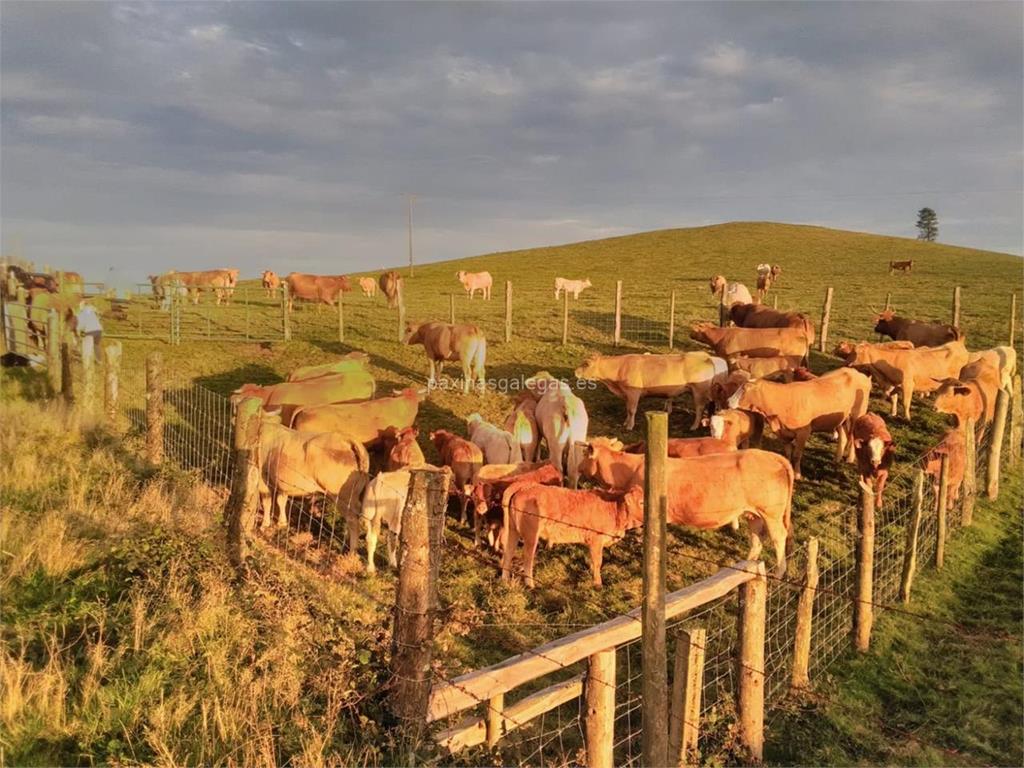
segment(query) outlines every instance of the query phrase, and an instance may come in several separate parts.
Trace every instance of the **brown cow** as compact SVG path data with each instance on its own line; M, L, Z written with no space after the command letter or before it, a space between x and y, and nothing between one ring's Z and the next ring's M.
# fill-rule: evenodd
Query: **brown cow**
M604 487L614 490L625 490L634 485L642 485L645 465L644 442L639 442L627 447L615 438L593 437L583 450L579 470L584 477L601 483ZM725 441L709 437L700 438L674 439L669 441L668 458L689 458L733 451L737 449Z
M748 374L739 371L731 375L719 394L720 404L727 404L728 408L752 411L763 416L767 425L784 441L791 444L793 464L797 479L801 478L801 460L805 445L812 432L837 433L836 461L841 461L848 453L848 460L853 461L852 425L857 418L867 412L870 396L871 380L859 371L841 368L809 381L796 381L789 384L750 379Z
M893 310L886 310L875 316L875 332L889 337L898 341L910 341L916 347L939 347L953 341L962 341L964 337L961 331L951 324L918 321L907 318L898 317Z
M315 406L336 403L364 401L372 398L375 392L375 382L372 375L364 370L355 370L348 373L321 377L304 381L282 383L270 385L245 384L233 392L232 400L237 402L245 397L257 397L262 401L266 410L281 408L283 412L282 419L286 424L290 423L297 408L301 406Z
M936 508L938 507L939 487L942 456L946 456L948 469L947 500L947 505L953 505L959 498L965 474L966 464L966 445L963 430L955 428L947 431L940 442L922 458L925 475L931 475L933 492L936 498Z
M735 448L744 449L751 447L760 447L764 426L764 418L759 414L749 411L734 409L724 409L718 411L707 420L707 425L712 437L719 439Z
M795 356L806 360L810 343L804 329L788 328L721 328L709 323L701 323L693 326L690 337L712 347L717 355L727 358L738 355L753 357Z
M735 443L713 437L693 437L691 438L669 438L667 442L667 456L671 458L691 458L691 457L731 451L737 449ZM632 454L646 454L646 442L642 440L622 446L621 450L625 453Z
M483 454L480 448L473 443L446 430L442 429L430 433L429 437L440 455L442 464L451 468L453 472L453 481L451 485L451 495L458 496L460 503L460 522L468 522L467 509L469 494L476 481L477 475L484 462ZM474 545L479 541L479 524L474 522Z
M501 503L503 493L512 483L525 482L534 482L546 485L562 485L562 474L548 463L521 462L513 464L489 464L480 468L470 494L475 513L475 527L483 524L489 546L500 552L503 526Z
M542 538L550 545L566 543L586 544L589 549L594 587L602 586L601 569L604 548L620 540L627 530L643 525L643 492L641 488L632 488L624 494L587 490L573 490L534 483L513 483L503 494L504 532L502 580L511 580L514 555L521 539L524 545L523 558L524 582L529 589L534 587L534 563L538 543Z
M382 432L382 445L385 458L385 471L393 471L410 467L420 467L426 465L425 457L417 441L419 430L415 427L409 427L401 429L390 427Z
M964 366L957 378L950 378L943 382L935 392L934 408L937 412L954 415L957 427L962 429L969 420L976 426L991 423L994 418L997 395L1001 387L1001 376L998 367L992 365L989 358L981 358Z
M274 272L266 269L262 274L261 281L268 298L274 298L280 288L281 281L278 275Z
M937 390L946 379L956 377L968 360L968 354L963 342L957 341L935 348L909 348L902 346L862 343L853 345L847 344L838 345L835 351L845 358L845 364L869 374L882 388L886 395L893 398L893 412L895 413L898 399L897 390L903 397L904 418L909 421L912 398L915 392L929 393Z
M327 304L333 308L342 293L350 291L351 287L347 276L338 275L326 276L298 273L293 272L288 274L284 279L289 291L288 300L288 311L291 312L295 298Z
M427 387L437 386L437 376L443 372L444 362L461 362L462 368L464 393L468 393L474 384L482 390L484 386L485 365L487 345L485 337L478 326L470 324L452 324L441 322L428 322L424 323L407 323L405 343L408 345L419 344L423 346L430 365L430 374Z
M59 286L55 278L51 275L47 273L37 272L30 272L16 265L9 265L7 268L7 275L13 274L16 280L28 291L34 289L42 289L50 293L57 293L59 290Z
M753 378L767 378L780 381L790 381L794 379L796 370L800 369L803 362L802 358L795 356L757 357L749 357L745 355L738 355L728 358L729 371L741 370L750 373Z
M291 382L306 381L325 376L350 373L354 371L366 371L369 361L369 355L361 351L351 351L334 362L317 365L298 367L288 374L287 381Z
M379 279L379 285L382 292L386 296L388 308L396 308L398 301L398 296L402 279L397 271L391 270L382 274Z
M714 381L723 381L729 371L726 361L703 352L688 352L673 354L632 354L613 356L593 354L575 371L576 378L601 381L613 394L624 399L626 404L625 429L633 430L639 399L644 396L666 397L666 407L670 412L672 398L685 391L691 392L694 398L695 414L691 429L697 429L704 410L710 399L710 389Z
M868 413L859 417L853 424L853 435L854 447L860 478L860 484L868 492L874 491L876 510L882 510L883 494L894 455L893 441L885 423L877 414Z
M263 514L271 513L271 523L276 527L284 516L287 498L323 493L331 500L336 510L343 515L348 523L351 552L358 548L359 524L362 494L369 477L369 460L366 449L357 441L346 435L337 433L301 433L282 426L279 412L263 412L257 447L257 463L260 472L259 493ZM275 499L277 514L272 514L271 497Z
M906 274L912 272L913 264L913 260L889 260L889 274L891 275L896 271L900 271Z
M813 344L815 337L814 324L805 313L778 310L762 304L752 304L733 304L729 311L730 320L737 326L747 328L795 328L803 330L808 339L808 344Z
M293 416L292 426L299 431L318 432L339 431L351 436L370 448L380 442L382 433L390 427L401 430L413 425L418 412L419 404L424 399L425 391L408 387L395 396L359 402L299 407Z

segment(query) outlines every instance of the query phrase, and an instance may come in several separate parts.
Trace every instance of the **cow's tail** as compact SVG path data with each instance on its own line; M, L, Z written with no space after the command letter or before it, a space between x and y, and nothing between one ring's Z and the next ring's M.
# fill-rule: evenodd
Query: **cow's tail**
M788 540L792 541L793 532L792 521L792 508L794 492L795 478L795 473L791 463L787 460L784 465L788 478L788 495L785 508L783 512L783 521L786 531Z
M501 504L502 508L504 536L506 540L512 530L511 525L510 510L514 497L523 486L519 483L513 483L505 489L502 495L502 500Z
M291 414L287 424L284 424L284 426L293 429L298 417L308 406L300 405L295 407Z

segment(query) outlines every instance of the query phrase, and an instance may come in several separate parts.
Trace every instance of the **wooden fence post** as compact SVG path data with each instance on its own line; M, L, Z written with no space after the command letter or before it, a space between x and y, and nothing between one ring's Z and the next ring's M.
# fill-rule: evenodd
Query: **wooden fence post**
M71 406L75 401L72 366L72 360L70 343L62 330L58 331L60 350L60 383L63 400L66 406Z
M676 306L676 292L673 288L670 295L670 310L668 338L668 345L670 349L674 349L675 324Z
M718 296L719 300L719 326L724 327L728 326L730 321L729 307L726 304L726 285L721 291Z
M411 753L425 730L431 684L434 620L437 607L437 580L442 552L442 540L450 472L415 468L411 473L408 499L402 513L399 577L395 604L390 666L393 682L389 702L392 713L402 722L403 740Z
M97 351L95 347L94 337L86 335L81 338L81 349L83 380L82 397L79 404L83 415L90 416L94 413L95 405L95 363Z
M916 571L917 551L919 528L923 510L923 500L925 476L923 469L918 468L915 475L913 498L913 506L908 524L900 589L900 598L905 605L910 602L913 579Z
M62 378L60 349L61 339L61 324L59 316L56 310L51 309L47 318L47 374L52 396L56 396L62 390L61 383Z
M740 741L747 749L753 761L759 763L763 757L764 726L765 664L765 631L767 592L764 562L760 561L756 563L757 576L740 587L739 655L738 666L737 715Z
M344 343L345 339L344 311L343 292L339 290L338 297L338 337L340 343Z
M1022 452L1022 440L1024 440L1024 396L1022 396L1022 381L1020 375L1015 375L1012 380L1011 387L1010 430L1010 460L1011 466L1015 466L1020 461Z
M506 281L505 300L505 343L510 342L512 337L512 300L513 290L511 281Z
M8 346L8 311L4 291L0 289L0 355L4 355L9 351Z
M504 711L504 694L497 694L489 699L486 714L485 737L488 748L494 748L504 733L505 719L503 715Z
M892 296L891 292L886 292L886 298L885 302L884 311L889 311L891 308L891 296Z
M960 324L961 306L961 286L958 285L954 287L952 310L952 326L959 328Z
M455 324L456 320L455 305L455 294L450 292L449 297L449 324Z
M816 537L811 537L807 544L807 559L804 582L797 606L791 681L791 688L795 690L809 687L809 659L812 633L814 601L819 580L818 560L819 542Z
M569 291L563 291L563 309L561 345L566 347L568 339L569 315Z
M826 291L823 307L821 325L819 339L819 352L825 353L826 349L828 332L829 328L831 307L833 296L833 287L829 286Z
M120 341L112 340L104 348L105 372L104 383L104 410L108 421L111 426L115 426L117 422L117 404L119 392L119 376L122 348Z
M613 338L615 347L619 345L621 340L621 320L622 298L622 280L616 280L616 286L614 316L614 334Z
M398 280L396 284L397 314L397 334L399 343L403 343L405 337L406 309L404 301L404 295L403 280Z
M670 709L669 732L670 765L683 766L697 765L698 761L699 720L700 716L706 643L706 629L699 628L691 630L682 630L677 633Z
M998 499L1000 477L1002 444L1004 440L1010 396L1006 390L999 390L997 394L995 417L992 426L991 440L989 450L987 469L987 499L992 500Z
M977 458L975 425L973 420L967 419L963 427L965 443L965 454L964 475L961 494L962 504L961 525L965 527L972 525L977 492Z
M643 600L641 612L642 642L642 764L646 766L663 766L667 764L668 745L665 725L668 721L667 658L665 629L666 553L665 546L667 503L667 412L646 412L646 446L644 492L643 567Z
M773 309L778 309L778 295L777 293L773 293Z
M146 357L146 426L147 430L146 443L146 454L148 462L154 466L159 466L163 460L163 443L164 409L162 369L162 355L158 352L153 352Z
M253 521L255 515L257 487L256 476L258 469L255 465L257 447L263 410L261 399L247 396L239 404L236 411L233 438L233 470L230 493L225 510L225 520L227 528L227 542L229 559L240 575L244 575L244 563L247 552L245 530Z
M1009 340L1008 345L1012 348L1014 347L1016 323L1016 316L1017 312L1016 305L1016 294L1015 292L1011 294L1011 305L1009 325Z
M287 282L282 282L281 285L282 296L281 300L282 314L282 323L283 337L285 341L291 341L291 331L289 305L289 288Z
M937 517L937 527L935 551L935 567L940 570L944 564L944 553L947 528L948 486L949 471L948 456L943 453L940 463L939 484L936 513Z
M613 768L614 763L613 756L616 682L616 649L612 648L594 654L589 657L585 688L585 730L587 761L588 768Z
M875 518L874 494L871 489L861 486L858 521L857 566L857 585L854 620L855 648L863 653L869 648L873 619L873 581Z

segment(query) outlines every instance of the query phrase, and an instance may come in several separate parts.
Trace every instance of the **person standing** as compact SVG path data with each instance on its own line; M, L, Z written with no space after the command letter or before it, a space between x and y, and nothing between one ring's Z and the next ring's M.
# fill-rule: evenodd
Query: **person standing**
M102 336L103 328L95 308L85 300L81 300L76 316L76 322L77 330L82 339L82 357L92 354L97 362L101 362L100 344Z

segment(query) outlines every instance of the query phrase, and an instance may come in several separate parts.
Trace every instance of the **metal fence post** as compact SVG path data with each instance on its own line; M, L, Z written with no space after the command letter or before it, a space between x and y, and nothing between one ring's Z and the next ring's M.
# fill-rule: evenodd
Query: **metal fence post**
M666 725L668 720L667 703L667 655L665 629L666 561L665 541L667 506L667 412L647 412L646 417L647 424L644 490L643 571L642 640L642 764L646 766L663 766L667 764L668 747Z
M257 484L254 480L254 458L257 454L263 403L259 398L246 397L239 404L236 411L233 438L233 470L230 493L225 510L225 520L227 528L227 542L229 559L240 575L244 575L244 564L247 548L245 533L246 522L255 515Z
M154 466L159 466L163 460L163 438L164 416L163 384L162 369L162 355L158 352L153 352L146 357L146 365L146 453L148 462Z
M802 689L809 686L809 660L812 634L814 601L819 580L818 560L819 542L816 537L811 537L807 544L807 560L804 581L797 606L791 681L791 689Z
M829 286L826 291L822 312L822 316L819 340L819 352L825 353L826 349L830 318L831 308L833 297L833 287Z
M737 715L740 741L755 762L761 762L763 755L764 729L765 661L765 634L767 591L764 562L758 561L756 565L756 577L744 583L740 588L739 653L737 677Z
M865 651L869 648L873 621L873 578L874 560L875 514L874 493L872 489L861 486L858 525L859 538L857 546L857 587L854 619L855 647L858 651Z
M992 500L998 499L1000 477L1002 444L1005 434L1010 395L1006 390L999 390L997 394L995 417L993 423L988 459L987 486L987 499ZM1020 396L1016 392L1015 397Z

